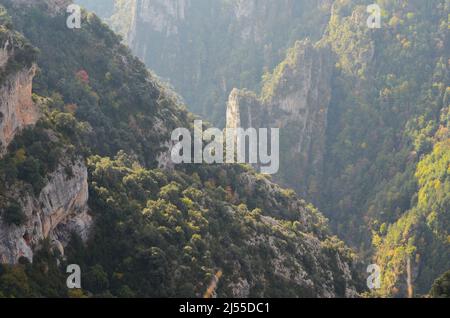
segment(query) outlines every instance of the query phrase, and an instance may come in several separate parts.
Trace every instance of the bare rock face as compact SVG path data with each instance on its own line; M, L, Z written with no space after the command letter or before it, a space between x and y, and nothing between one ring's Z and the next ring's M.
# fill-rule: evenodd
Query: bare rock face
M268 21L272 22L285 20L288 21L293 19L295 1L289 0L279 0L275 2L270 0L233 0L231 4L234 16L235 22L232 27L235 29L241 40L246 41L250 41L258 43L263 43L266 37L273 25L266 22Z
M43 239L49 238L62 253L72 231L77 233L86 240L91 222L91 218L87 213L88 188L87 177L87 168L80 160L73 162L66 158L62 158L58 167L55 171L47 176L48 182L39 195L34 195L27 189L28 185L18 182L8 188L2 196L13 199L18 202L26 218L22 225L6 224L0 216L0 263L16 263L20 257L25 257L32 261L33 253ZM41 115L32 98L32 83L36 68L33 57L33 49L21 35L11 30L3 30L3 37L0 43L0 68L2 75L0 85L0 156L7 151L7 147L18 133L26 127L35 124ZM14 5L33 5L39 2L15 1ZM63 5L69 1L47 1L48 5ZM16 58L18 56L28 56L26 60Z
M310 34L319 39L329 20L331 0L218 0L214 1L200 0L123 0L116 3L115 13L106 20L114 30L122 35L133 52L163 79L169 81L185 100L191 111L203 116L218 126L224 126L224 114L223 103L232 88L240 86L256 89L264 68L271 69L282 60L286 47L291 45L294 38L303 38ZM317 21L310 21L311 12L317 13ZM101 16L104 11L97 9ZM303 24L308 25L305 29L301 28ZM82 0L83 4L89 0Z
M0 218L0 262L15 264L22 256L32 261L34 250L39 247L39 243L44 239L49 238L54 246L62 253L73 232L77 234L84 240L88 239L89 230L93 220L88 213L88 208L87 204L88 196L87 167L80 160L73 164L69 163L60 164L56 171L49 176L49 181L37 197L23 191L11 190L22 208L28 220L23 226L7 225Z
M314 46L309 40L297 42L285 61L279 65L270 78L266 80L261 96L245 90L233 90L230 95L227 107L227 128L280 128L280 173L278 177L280 181L302 192L314 185L310 178L321 173L323 160L326 134L328 108L331 100L331 80L333 67L331 51L325 47Z
M180 28L183 28L183 24L188 8L190 5L190 0L127 0L127 7L132 13L131 24L128 30L124 30L129 33L123 36L127 38L129 46L136 52L140 53L140 56L145 56L147 53L147 45L142 43L141 44L142 30L145 29L153 33L158 34L164 37L175 37L179 34Z
M39 118L39 112L36 105L32 102L32 82L35 72L35 66L33 66L29 69L24 69L9 77L0 89L0 140L3 152L17 133L25 127L36 123ZM3 50L0 56L8 55Z
M2 38L0 41L0 71L1 75L0 80L0 158L4 153L7 147L17 133L27 126L35 124L39 118L39 114L38 107L33 103L32 96L32 83L36 69L33 58L33 50L19 34L13 31L6 29L2 29ZM27 55L30 57L28 61L17 61L16 58L21 55Z
M10 40L8 39L1 44L3 44L0 48L0 69L3 69L6 65L8 61L11 54L11 52L9 49L10 44Z
M184 20L186 7L189 5L190 0L178 0L174 1L160 0L144 0L142 1L137 1L137 11L138 19L147 24L155 31L164 33L168 36L172 34L176 34L178 31L178 22Z

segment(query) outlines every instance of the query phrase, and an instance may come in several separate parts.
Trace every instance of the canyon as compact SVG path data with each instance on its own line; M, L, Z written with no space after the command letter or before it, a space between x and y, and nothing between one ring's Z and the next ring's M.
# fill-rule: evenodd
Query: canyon
M234 89L230 95L227 106L227 128L253 128L276 127L280 129L281 147L281 169L280 174L276 176L277 180L289 185L303 195L307 193L309 188L321 177L319 173L323 170L323 159L325 150L327 119L328 108L331 100L331 84L333 57L329 48L316 45L308 41L297 42L289 52L287 58L274 71L271 77L267 79L263 86L260 96L251 91Z

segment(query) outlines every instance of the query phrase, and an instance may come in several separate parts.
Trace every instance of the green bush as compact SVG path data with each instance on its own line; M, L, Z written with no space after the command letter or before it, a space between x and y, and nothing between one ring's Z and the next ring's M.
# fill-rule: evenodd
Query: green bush
M431 289L430 294L431 297L442 298L450 298L450 270L443 275L435 281Z
M26 216L22 209L22 207L17 203L11 203L9 206L4 209L2 216L4 222L9 225L14 225L12 224L19 226L24 224L26 220Z

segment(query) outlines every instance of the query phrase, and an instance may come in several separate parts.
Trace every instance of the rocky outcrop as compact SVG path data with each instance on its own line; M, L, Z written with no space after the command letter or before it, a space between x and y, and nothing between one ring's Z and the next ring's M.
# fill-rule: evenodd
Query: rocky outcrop
M26 217L26 223L20 226L5 224L0 218L0 263L16 263L21 256L33 261L33 251L38 248L41 241L48 238L57 249L63 254L64 248L73 232L79 235L83 240L87 240L92 220L88 213L88 208L87 204L88 194L87 167L80 160L73 163L68 162L60 164L56 171L49 176L49 181L37 197L22 190L13 189L11 195L19 202Z
M288 283L295 287L297 297L357 297L356 279L353 275L355 268L355 264L342 243L335 238L327 237L321 230L326 227L326 220L320 213L312 211L303 200L297 199L294 193L289 194L283 193L280 187L267 179L258 177L250 173L243 173L239 178L239 187L245 190L247 196L256 196L260 193L264 193L265 205L264 211L270 211L270 215L261 215L260 219L263 230L255 230L251 227L246 229L250 231L249 239L244 242L250 251L263 250L267 256L264 260L270 269L256 278L246 274L244 269L247 265L244 259L233 263L233 274L226 278L220 283L226 285L231 292L230 297L259 297L256 285L263 281L268 285L271 280ZM286 227L280 219L286 220L290 219L295 220L292 227ZM284 195L289 203L287 207L282 203Z
M265 68L271 69L282 60L285 50L292 45L293 39L300 39L310 35L319 40L327 24L332 0L228 0L206 1L180 0L124 0L116 3L115 12L111 17L106 19L113 29L122 35L133 52L163 79L168 80L183 97L193 112L202 115L218 126L224 126L224 117L223 102L233 87L241 87L256 88ZM109 10L92 7L102 16ZM311 21L311 16L317 17Z
M49 180L38 196L34 195L27 184L17 181L7 186L3 185L1 194L2 208L8 207L11 200L17 202L25 219L20 222L5 222L3 213L0 213L0 263L16 263L22 256L32 261L33 253L43 239L50 239L61 252L69 240L72 232L76 232L83 239L87 239L91 218L87 213L88 188L87 177L87 169L80 159L75 162L66 158L61 158L57 169L45 177ZM0 55L0 155L5 154L8 146L17 134L26 127L35 124L40 117L40 113L32 98L32 84L36 69L35 61L36 59L35 50L22 35L6 27L1 30ZM60 7L71 1L45 1L53 9ZM36 5L44 1L15 1L13 5Z
M2 44L2 45L0 48L0 69L4 69L8 61L11 54L11 50L9 49L10 43L9 39L6 39Z
M278 279L295 285L301 297L335 298L338 297L353 298L358 296L352 276L352 270L347 260L343 261L342 256L339 252L327 253L323 242L319 241L315 236L300 234L293 242L292 253L286 253L285 248L286 244L283 238L277 235L263 234L258 234L251 239L247 244L253 248L267 248L271 253L272 257L268 260L275 275ZM254 282L249 282L242 280L232 285L234 294L233 297L250 297L249 291ZM275 230L275 233L283 233L282 225L276 220L269 217L262 217L262 221Z
M148 47L147 43L141 41L143 35L141 30L145 29L149 31L144 34L152 33L165 38L177 37L181 28L182 30L184 21L191 0L178 0L174 1L160 0L127 0L127 12L120 12L123 16L117 18L122 19L131 13L131 22L129 27L127 27L121 32L127 40L130 47L142 57L146 57L148 53ZM117 30L117 26L112 26L115 27Z
M37 107L32 100L32 82L35 72L35 66L33 66L29 69L24 69L9 77L0 89L0 138L1 146L0 154L4 152L7 147L17 133L27 126L35 124L39 118L39 112Z
M0 146L0 156L3 154L9 144L17 133L25 127L36 123L39 118L39 114L38 107L33 103L32 96L32 83L36 68L33 62L33 48L27 46L27 44L20 35L12 31L3 29L0 44ZM30 56L30 60L25 62L16 60L17 55L26 55Z
M296 43L289 53L287 59L277 67L272 76L266 80L260 96L248 91L235 89L231 92L227 107L227 128L280 128L280 158L281 162L279 180L303 193L310 187L314 186L313 177L317 177L321 173L324 153L326 133L328 108L331 100L331 80L333 67L331 51L326 47L314 46L309 40Z
M308 20L308 16L302 16L302 12L317 12L330 7L332 2L331 0L316 0L312 1L290 0L280 0L276 1L266 0L234 0L229 3L233 13L234 20L231 27L242 41L250 41L259 44L265 44L270 47L273 43L266 43L269 34L276 28L278 23L287 23L294 22L290 28L296 28L295 22L300 16L304 20ZM321 21L317 21L317 28L321 29Z
M178 33L178 23L184 20L187 6L189 5L189 0L168 1L164 0L154 0L150 1L137 1L136 12L137 16L135 21L140 21L149 25L152 30L166 34L168 36Z

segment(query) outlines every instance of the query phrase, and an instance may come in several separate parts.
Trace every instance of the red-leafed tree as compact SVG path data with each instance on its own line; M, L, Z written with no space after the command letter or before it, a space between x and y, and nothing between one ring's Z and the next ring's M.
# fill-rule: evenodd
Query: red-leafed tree
M76 74L77 79L78 79L84 83L88 84L89 82L89 73L88 75L87 71L83 70L79 70Z

